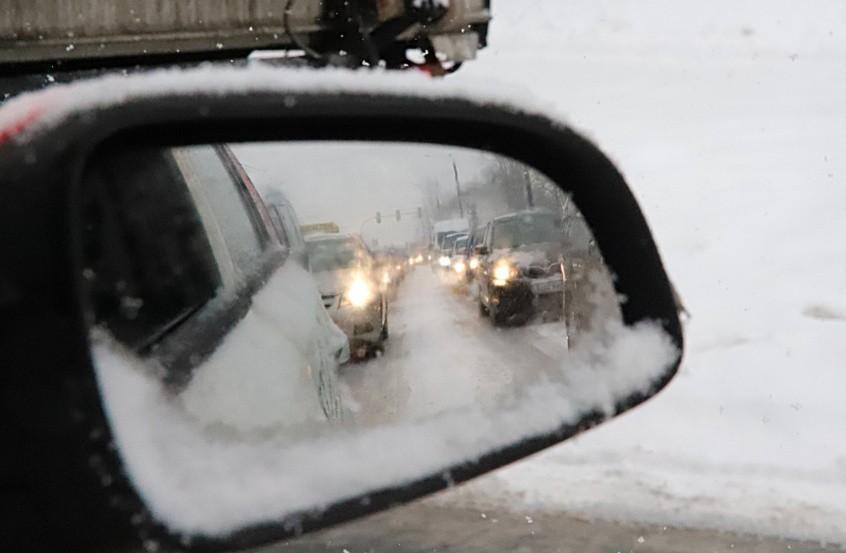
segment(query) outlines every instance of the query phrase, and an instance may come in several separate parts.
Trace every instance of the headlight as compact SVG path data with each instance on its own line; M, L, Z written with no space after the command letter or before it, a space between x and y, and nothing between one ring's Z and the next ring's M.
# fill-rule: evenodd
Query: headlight
M450 264L450 258L446 256L442 256L439 258L439 262L440 266L444 267L448 267Z
M466 267L464 262L462 261L457 261L455 265L453 266L454 270L458 273L461 273L465 271Z
M362 307L370 303L374 296L372 286L363 280L359 279L352 282L345 294L346 299L355 307Z
M511 277L512 269L509 265L505 264L499 264L494 269L494 278L498 280L507 280Z
M493 273L493 284L496 286L504 286L507 282L514 274L514 268L506 262L501 262L495 266Z
M383 284L389 284L391 281L391 276L389 272L385 271L383 274L382 279Z
M478 258L472 258L469 263L469 267L474 270L478 268L479 266L479 262Z
M415 259L416 263L422 263L424 259L422 254L418 254L416 258Z

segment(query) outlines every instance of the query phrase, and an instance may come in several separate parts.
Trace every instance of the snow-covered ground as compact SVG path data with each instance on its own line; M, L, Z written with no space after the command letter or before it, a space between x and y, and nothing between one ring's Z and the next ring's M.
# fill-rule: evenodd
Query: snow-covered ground
M662 394L640 408L581 437L443 496L443 500L483 503L507 499L515 509L555 508L597 517L846 542L846 296L846 3L828 0L809 4L785 1L720 1L694 4L659 0L632 3L581 0L496 0L489 48L454 76L456 80L482 77L509 83L552 103L617 161L645 210L668 269L693 317L687 325L687 354L679 375Z

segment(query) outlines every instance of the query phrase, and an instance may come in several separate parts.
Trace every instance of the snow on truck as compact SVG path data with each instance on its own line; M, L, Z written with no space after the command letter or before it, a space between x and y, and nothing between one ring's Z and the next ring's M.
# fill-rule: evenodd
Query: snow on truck
M444 244L444 240L448 235L463 232L468 232L469 228L469 224L468 220L461 218L456 219L436 221L433 226L433 244L435 248L439 250L443 249Z

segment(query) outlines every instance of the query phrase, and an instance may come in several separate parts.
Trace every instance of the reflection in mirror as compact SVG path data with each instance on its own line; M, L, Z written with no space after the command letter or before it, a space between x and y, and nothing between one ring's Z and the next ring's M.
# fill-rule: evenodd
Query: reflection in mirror
M586 223L569 196L537 170L503 156L462 148L415 144L311 142L219 145L103 151L88 164L81 202L84 292L94 357L106 407L122 457L133 482L158 519L177 532L215 536L433 474L521 439L578 421L579 413L610 410L616 401L644 387L673 361L677 353L657 327L624 328L610 273Z

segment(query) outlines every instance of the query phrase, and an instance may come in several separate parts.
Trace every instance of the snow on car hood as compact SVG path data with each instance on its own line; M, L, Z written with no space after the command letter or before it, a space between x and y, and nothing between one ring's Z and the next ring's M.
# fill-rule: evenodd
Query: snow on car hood
M349 285L356 276L362 274L361 270L350 268L345 269L340 269L332 271L323 271L312 273L321 295L337 295L343 293L349 286Z
M534 265L539 265L546 266L553 262L558 260L563 251L562 245L557 243L544 243L521 246L513 249L496 249L492 251L492 256L495 260L504 259L519 267L528 267Z

